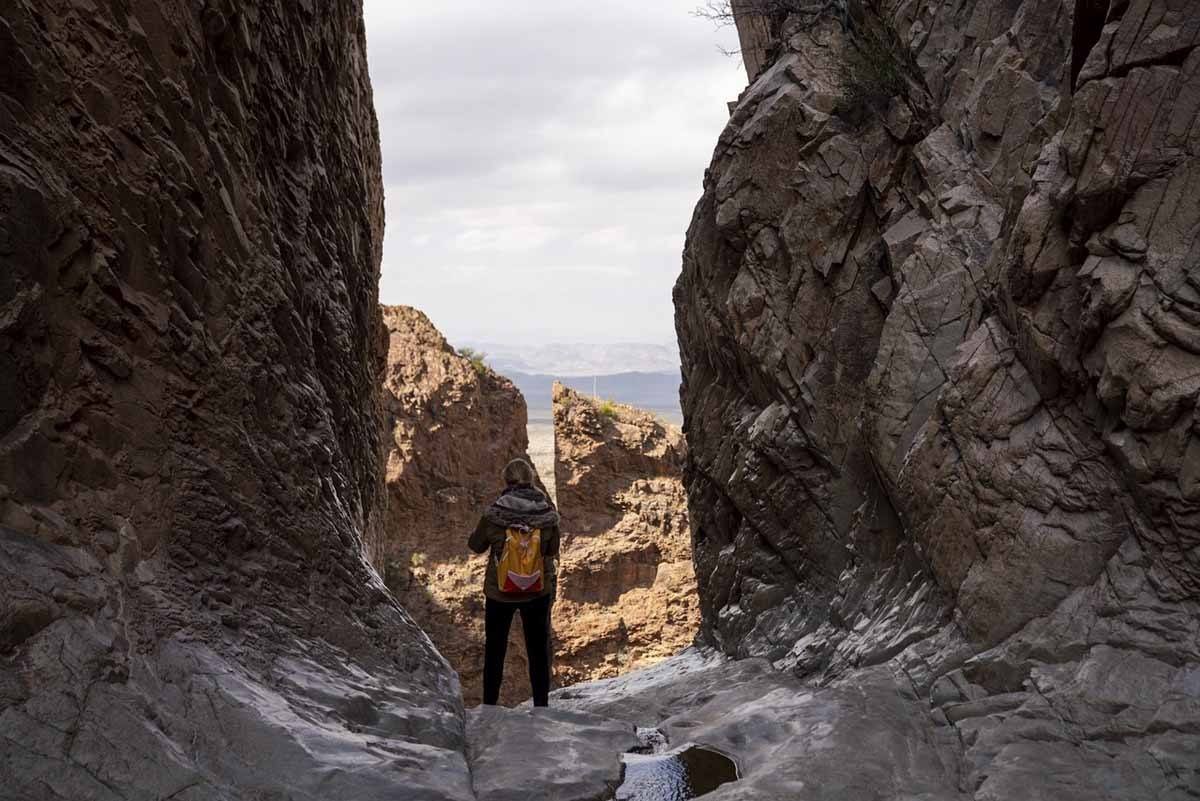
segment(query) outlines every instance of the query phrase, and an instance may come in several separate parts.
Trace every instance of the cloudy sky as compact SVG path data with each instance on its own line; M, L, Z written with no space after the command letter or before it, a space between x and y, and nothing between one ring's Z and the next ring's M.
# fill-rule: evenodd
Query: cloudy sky
M411 304L426 311L452 342L674 342L670 290L678 273L684 234L717 138L727 118L726 104L746 83L739 59L723 56L718 47L735 48L736 34L689 15L701 0L436 0L365 0L369 57L382 138L387 220L381 292L383 302Z

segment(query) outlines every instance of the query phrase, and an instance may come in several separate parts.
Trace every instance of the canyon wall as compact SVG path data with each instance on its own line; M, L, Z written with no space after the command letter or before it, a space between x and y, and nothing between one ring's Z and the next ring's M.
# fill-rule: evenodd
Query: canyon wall
M465 761L462 707L455 674L389 594L362 556L363 542L383 525L383 468L377 395L384 360L384 337L376 302L383 215L378 145L359 2L160 2L14 0L0 10L0 414L0 799L27 799L431 798L473 798Z
M792 14L771 46L779 54L741 97L719 141L691 224L675 298L684 370L683 402L689 451L686 473L704 642L833 687L852 688L880 665L934 716L928 739L944 743L947 786L965 798L1195 798L1200 789L1200 603L1200 201L1200 19L1192 3L1151 0L1123 2L883 0L849 5L850 15Z
M555 477L562 520L562 557L559 569L559 597L554 609L556 685L563 686L586 680L609 677L656 662L689 646L694 639L699 617L681 472L686 451L681 433L649 413L624 404L597 402L557 382L552 396L555 431Z
M512 458L527 458L526 405L520 391L507 379L453 349L422 312L406 306L384 306L382 315L390 338L384 381L384 423L387 442L386 483L389 501L386 523L368 545L372 561L392 592L458 672L467 706L481 702L484 642L482 585L487 559L468 550L467 539L485 509L503 489L502 469ZM515 704L531 697L520 625L516 625L507 657L501 702Z

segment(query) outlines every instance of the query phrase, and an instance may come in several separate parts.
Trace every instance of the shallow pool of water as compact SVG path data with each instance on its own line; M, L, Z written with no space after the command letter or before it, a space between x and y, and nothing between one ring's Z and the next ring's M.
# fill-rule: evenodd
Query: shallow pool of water
M626 766L625 777L615 796L617 801L685 801L699 797L738 777L736 764L724 754L696 745L689 745L667 753L653 754L627 753L623 757Z

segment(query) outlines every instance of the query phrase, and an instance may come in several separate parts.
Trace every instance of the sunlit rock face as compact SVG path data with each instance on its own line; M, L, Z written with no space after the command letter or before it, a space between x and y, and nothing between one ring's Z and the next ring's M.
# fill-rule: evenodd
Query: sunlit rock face
M503 490L502 470L512 458L527 458L526 402L517 388L507 379L456 351L421 311L403 306L384 306L383 315L389 338L387 365L383 380L388 502L387 523L368 544L372 561L394 594L460 675L467 706L481 702L484 641L483 579L488 559L467 549L467 539L485 509ZM517 624L507 658L501 701L510 705L531 697L523 642Z
M390 342L384 384L387 457L388 522L368 544L372 560L389 587L459 673L467 707L481 702L484 641L482 584L488 560L467 550L466 539L482 512L502 488L501 471L510 459L527 456L526 403L512 382L451 347L421 311L399 306L382 308ZM553 609L554 678L558 686L615 675L667 657L692 644L698 622L698 603L691 564L686 505L681 478L684 449L682 433L645 412L619 404L603 407L565 387L557 385L554 396L555 466L563 524L557 600ZM500 701L508 706L528 700L530 689L521 626L513 625Z
M867 665L889 665L902 689L931 706L962 774L947 778L971 798L1191 798L1200 784L1198 596L1200 592L1200 271L1200 204L1193 189L1200 170L1200 19L1187 4L1150 0L1105 4L1051 0L943 4L905 0L840 19L788 20L779 55L740 99L718 144L689 233L675 298L685 377L682 395L689 449L686 475L705 643L823 682L854 683ZM848 105L847 67L872 37L886 43L905 96Z
M649 413L631 406L594 400L561 384L555 384L553 398L555 433L555 469L563 536L558 600L554 608L555 676L557 686L612 676L654 663L693 644L699 616L681 471L686 451L681 432Z
M470 798L459 687L450 668L387 592L362 555L364 538L382 524L383 471L377 397L385 351L376 298L383 219L378 147L359 3L127 2L7 2L0 11L0 463L0 799Z

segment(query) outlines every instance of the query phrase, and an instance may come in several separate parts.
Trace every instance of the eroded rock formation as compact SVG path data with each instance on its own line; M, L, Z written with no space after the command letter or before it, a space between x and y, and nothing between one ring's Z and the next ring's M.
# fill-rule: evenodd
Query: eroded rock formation
M0 595L0 799L58 799L473 798L464 755L462 706L454 673L385 589L362 555L363 538L382 523L383 477L377 399L384 354L376 292L383 218L378 145L359 3L211 2L15 1L0 8Z
M386 478L389 499L387 523L369 545L372 561L390 589L460 675L466 704L473 705L481 701L484 634L482 583L487 560L468 551L466 543L482 512L503 488L502 471L509 459L527 458L526 406L522 395L511 382L451 347L423 313L406 306L383 307L383 318L390 339L384 382L384 422L388 448ZM516 624L508 653L501 702L512 704L530 698L521 627Z
M945 786L969 798L1192 798L1200 794L1200 605L1200 422L1196 402L1200 384L1200 207L1194 189L1200 171L1200 20L1192 4L1154 0L1107 4L1061 0L935 2L887 0L856 9L848 25L830 15L788 19L778 57L742 96L716 150L691 227L676 295L689 449L687 478L705 642L838 687L879 686L873 664L887 667L899 692L934 710L928 736L946 757ZM879 787L924 787L894 776Z
M698 623L698 605L692 567L686 505L681 479L685 449L681 432L650 414L623 404L598 403L558 383L552 396L555 427L555 470L563 537L559 595L554 611L556 648L555 676L557 686L609 676L654 663L687 647L693 641Z

